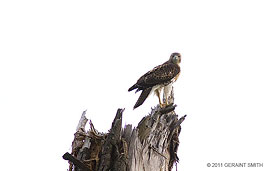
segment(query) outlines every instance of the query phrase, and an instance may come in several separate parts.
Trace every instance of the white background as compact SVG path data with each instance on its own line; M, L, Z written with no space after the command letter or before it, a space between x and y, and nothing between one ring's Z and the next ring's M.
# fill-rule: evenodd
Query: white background
M175 84L176 112L181 116L187 113L187 119L183 122L178 154L180 161L177 168L182 171L204 170L257 171L265 170L266 164L265 132L266 96L265 69L266 49L266 7L263 0L218 0L149 1L139 0L129 1L57 1L53 0L39 1L4 1L0 2L0 110L1 151L0 156L1 170L67 170L69 164L61 158L65 152L70 151L74 133L82 112L87 109L87 117L91 119L98 131L107 132L118 108L125 108L123 123L136 125L158 102L157 98L152 96L140 107L133 111L132 109L139 95L126 91L144 73L167 60L173 51L182 53L181 75ZM251 162L264 163L264 168L208 168L206 164L214 162L225 163Z

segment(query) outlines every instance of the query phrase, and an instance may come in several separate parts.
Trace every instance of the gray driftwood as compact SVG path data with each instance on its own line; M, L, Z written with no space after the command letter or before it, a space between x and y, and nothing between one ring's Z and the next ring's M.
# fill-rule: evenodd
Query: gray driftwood
M85 116L86 111L84 111L77 128L72 145L72 150L71 154L65 153L63 157L64 159L69 161L69 171L150 171L171 171L174 163L178 162L177 152L179 144L178 136L179 136L181 129L180 125L185 119L186 115L180 118L178 116L175 112L175 104L162 109L158 105L152 109L150 114L146 116L141 120L136 128L132 128L132 125L127 125L122 129L122 115L125 109L118 109L111 128L108 133L99 133L94 127L90 120L90 129L86 132L85 127L88 120ZM173 92L172 94L171 100L173 103Z

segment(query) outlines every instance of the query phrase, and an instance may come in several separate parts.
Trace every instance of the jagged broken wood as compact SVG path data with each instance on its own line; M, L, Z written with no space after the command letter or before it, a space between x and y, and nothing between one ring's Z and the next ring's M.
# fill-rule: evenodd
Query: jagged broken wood
M75 134L74 140L72 143L72 150L71 154L67 153L62 157L69 161L69 171L110 171L108 170L117 171L170 171L172 168L174 163L178 161L177 152L179 144L178 136L179 136L181 129L181 123L185 120L186 115L178 119L178 115L174 112L176 105L171 105L163 109L158 105L152 109L150 114L146 116L141 120L136 128L132 128L132 125L127 125L122 129L122 115L125 109L118 109L110 130L109 133L99 133L94 127L90 120L90 129L86 132L85 127L88 120L85 116L86 111L84 111L81 118ZM171 99L173 103L173 95Z
M85 164L81 161L77 159L77 158L73 156L69 153L68 152L63 155L63 159L71 161L73 164L82 170L87 170L88 169L86 165L87 164Z

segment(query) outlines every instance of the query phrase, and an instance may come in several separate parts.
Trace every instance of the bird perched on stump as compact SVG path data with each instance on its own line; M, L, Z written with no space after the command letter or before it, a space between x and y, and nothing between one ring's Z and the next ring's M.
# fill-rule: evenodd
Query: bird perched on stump
M180 53L172 53L168 61L160 65L155 67L139 78L135 84L128 89L128 91L133 91L131 90L137 89L136 92L140 91L141 90L142 92L134 106L134 109L138 107L143 104L147 97L153 92L156 94L159 100L159 103L162 109L163 108L170 104L168 104L168 97L169 97L171 93L172 85L177 79L180 73L180 67L179 65L181 61L181 57ZM165 103L162 102L160 96L160 92L163 91L165 99Z

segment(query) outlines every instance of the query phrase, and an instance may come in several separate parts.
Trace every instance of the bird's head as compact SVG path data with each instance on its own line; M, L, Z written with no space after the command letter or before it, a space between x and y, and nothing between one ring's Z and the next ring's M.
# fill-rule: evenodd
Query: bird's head
M179 53L172 53L169 60L170 61L175 64L177 64L181 63L181 54Z

